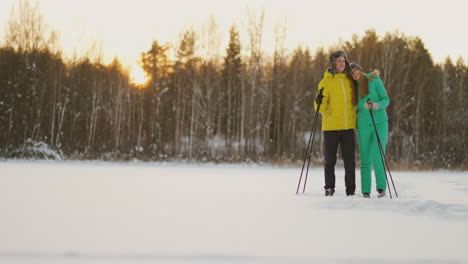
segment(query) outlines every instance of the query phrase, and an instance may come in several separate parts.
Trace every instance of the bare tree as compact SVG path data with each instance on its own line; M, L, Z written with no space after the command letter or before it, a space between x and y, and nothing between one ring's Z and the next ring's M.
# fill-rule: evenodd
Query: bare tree
M248 75L250 89L248 97L249 98L248 111L248 118L247 127L248 131L246 139L246 152L256 157L257 152L256 146L260 131L259 116L261 113L255 106L260 81L262 50L261 51L264 26L265 10L261 9L258 13L253 9L248 9L248 26L249 44L250 58L248 66L249 68L249 77Z
M220 31L220 27L213 13L206 20L202 26L200 33L200 45L203 52L202 56L203 56L205 60L212 62L213 64L217 66L219 62L220 58L220 52L222 39L222 35Z
M275 136L274 140L276 147L274 151L277 155L281 155L282 148L288 143L288 139L283 137L289 133L286 132L290 118L289 113L281 112L283 111L292 109L287 104L291 102L285 102L285 100L290 99L289 93L285 91L287 88L285 77L286 73L286 62L287 58L284 45L287 35L287 25L286 20L282 23L278 23L275 28L275 45L271 83L271 90L268 97L268 107L267 118L264 126L263 145L269 144L270 135L270 131L269 129L273 121L275 130L273 133ZM274 117L271 116L274 109ZM293 119L294 124L294 116Z
M177 113L178 126L184 126L185 122L185 111L189 111L190 114L187 116L187 120L190 124L188 138L188 154L189 158L192 158L193 151L196 140L196 134L197 128L200 124L198 120L197 113L198 100L201 95L200 87L200 83L197 70L198 60L195 54L197 37L195 32L192 28L184 32L177 51L177 56L179 61L180 67L176 66L176 70L179 70L178 79L176 85L179 90L178 95L182 96L186 94L190 95L189 100L182 102L183 106L182 111L178 108ZM176 128L176 132L180 130L180 128Z
M58 34L49 30L44 22L44 18L40 12L40 8L38 0L33 6L28 0L19 0L17 7L12 8L5 35L5 45L21 52L28 52L42 50L56 43Z
M219 31L219 27L214 16L212 14L204 25L200 33L201 39L201 46L205 49L206 53L202 63L201 72L202 98L201 96L199 113L203 115L203 119L202 123L205 130L205 146L208 147L207 154L211 149L211 155L215 157L216 147L215 133L221 138L219 133L222 123L223 113L221 110L221 102L223 90L221 86L221 79L219 75L220 60L220 56L219 52L221 43L221 36Z

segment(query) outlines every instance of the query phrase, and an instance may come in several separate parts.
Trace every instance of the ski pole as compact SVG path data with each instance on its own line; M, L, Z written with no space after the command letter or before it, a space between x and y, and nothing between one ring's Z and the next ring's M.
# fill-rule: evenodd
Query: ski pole
M395 193L396 197L398 197L398 194L396 189L395 186L391 172L387 162L380 138L378 134L377 128L375 122L372 109L369 109L372 121L374 127L379 148L383 167L384 167L384 171L387 183L389 187L389 192L391 200L392 198L391 189L389 183L386 171L386 167L387 168ZM369 98L366 103L371 104L371 100Z
M306 152L305 153L304 160L299 180L296 192L297 195L298 193L302 178L306 160L308 160L308 162L305 179L304 184L303 192L304 194L305 190L309 168L311 156L311 152L313 148L313 141L315 134L316 127L318 118L318 114L320 109L321 104L318 104L317 110L315 114L311 132L307 146ZM324 88L322 87L319 92L319 96L323 96L323 92Z
M313 122L311 134L310 134L308 142L307 147L305 154L303 163L299 180L296 192L297 195L300 187L300 186L304 169L306 160L308 159L308 156L310 145L312 138L313 135L312 132L314 130L317 114L317 112L314 117L314 121Z
M314 139L315 135L316 128L318 121L317 123L318 117L318 112L317 112L316 111L315 117L315 121L313 127L313 132L311 148L310 148L308 160L306 173L304 181L303 192L304 194L306 186L307 182L309 169L312 153ZM320 104L318 107L318 110L319 111Z

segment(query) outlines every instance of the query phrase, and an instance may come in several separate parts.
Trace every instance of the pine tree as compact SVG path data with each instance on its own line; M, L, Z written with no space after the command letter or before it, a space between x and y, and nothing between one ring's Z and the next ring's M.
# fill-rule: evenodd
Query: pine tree
M242 115L242 107L243 109L242 100L242 80L241 75L243 71L243 68L241 56L241 46L239 33L236 27L232 26L229 31L230 35L230 39L224 60L223 73L223 85L225 88L225 92L222 99L226 108L223 112L225 113L225 129L223 130L225 134L227 150L229 154L235 141L239 147L238 152L240 151L242 128L241 122L243 122Z

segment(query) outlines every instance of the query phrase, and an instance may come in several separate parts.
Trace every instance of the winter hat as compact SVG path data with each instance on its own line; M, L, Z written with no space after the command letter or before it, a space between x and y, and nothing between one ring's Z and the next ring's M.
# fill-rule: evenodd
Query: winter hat
M361 66L357 61L354 61L350 63L351 70L352 69L357 69L363 72L364 72L363 68Z
M340 57L344 57L345 59L346 66L345 68L345 72L349 72L350 68L350 66L349 62L347 58L347 55L345 51L337 51L333 53L332 53L329 58L330 67L333 74L335 74L335 60Z

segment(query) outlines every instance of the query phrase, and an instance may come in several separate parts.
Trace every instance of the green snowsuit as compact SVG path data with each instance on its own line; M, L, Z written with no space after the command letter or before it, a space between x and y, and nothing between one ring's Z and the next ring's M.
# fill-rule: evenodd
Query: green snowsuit
M374 127L370 113L364 106L369 99L379 104L378 110L372 110L379 138L385 154L388 137L388 117L385 108L389 105L390 101L383 84L382 80L378 76L378 71L366 75L368 82L369 94L363 98L359 98L357 106L358 110L357 124L358 130L358 138L361 163L360 171L361 173L361 189L362 193L371 193L371 184L372 186L371 171L373 166L376 182L376 190L381 189L386 190L387 186L384 167ZM358 96L360 93L360 84L358 80Z

